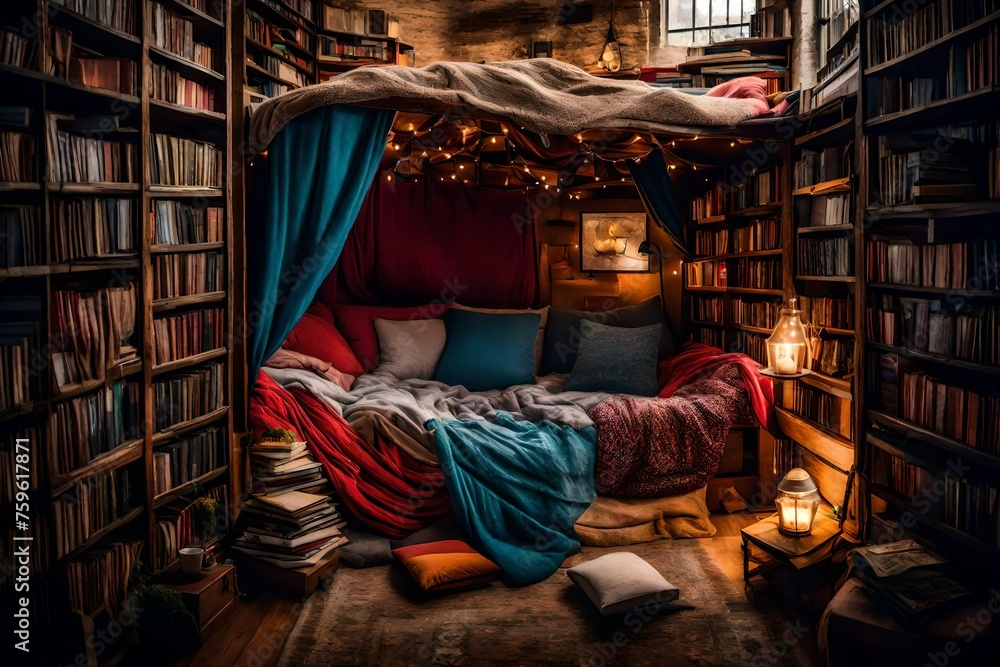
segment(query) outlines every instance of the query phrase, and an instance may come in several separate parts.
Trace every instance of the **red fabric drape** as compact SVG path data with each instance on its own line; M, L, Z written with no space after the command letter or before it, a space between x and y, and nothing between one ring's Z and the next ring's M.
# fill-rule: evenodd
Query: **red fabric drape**
M250 420L256 436L270 428L290 429L306 442L341 499L354 516L388 536L402 537L451 515L452 508L440 468L418 462L394 445L379 440L371 446L346 423L331 407L304 390L286 390L262 372L258 376L250 406Z
M466 188L459 178L441 183L430 183L422 176L418 182L403 183L382 173L373 184L334 271L320 290L320 300L326 303L413 305L437 301L458 301L466 305L499 308L533 307L537 291L534 221L526 217L525 193Z
M736 364L740 370L755 414L760 424L773 434L781 434L774 415L773 406L774 399L771 381L759 374L759 365L746 355L738 353L727 353L720 349L699 343L687 342L678 354L659 363L659 384L661 388L658 397L667 398L673 395L678 389L710 374L725 364Z

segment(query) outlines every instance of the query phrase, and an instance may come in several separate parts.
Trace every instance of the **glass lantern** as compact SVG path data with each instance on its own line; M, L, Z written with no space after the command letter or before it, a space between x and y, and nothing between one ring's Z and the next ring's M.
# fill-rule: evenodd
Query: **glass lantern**
M768 362L770 370L776 375L797 375L802 373L804 368L808 368L811 363L807 333L801 321L800 310L796 309L796 299L789 299L788 305L782 306L779 312L778 320L773 332L766 342Z
M817 486L808 473L799 467L790 471L779 484L775 502L777 507L779 531L785 534L798 537L810 535L820 502L820 498Z

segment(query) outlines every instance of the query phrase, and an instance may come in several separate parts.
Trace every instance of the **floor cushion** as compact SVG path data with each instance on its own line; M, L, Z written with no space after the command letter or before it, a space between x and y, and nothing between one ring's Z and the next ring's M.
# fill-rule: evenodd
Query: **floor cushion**
M501 571L497 565L477 552L465 542L461 540L446 540L405 546L392 551L393 555L403 566L424 592L436 592L466 590L482 586L500 577Z
M651 604L659 606L676 600L679 596L679 589L668 582L654 567L637 555L629 552L615 552L567 569L568 577L583 590L604 616L624 612Z

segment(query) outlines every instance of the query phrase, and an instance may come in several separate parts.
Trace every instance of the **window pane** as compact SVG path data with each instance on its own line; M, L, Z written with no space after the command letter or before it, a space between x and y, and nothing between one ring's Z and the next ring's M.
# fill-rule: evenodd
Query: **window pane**
M691 21L693 4L694 0L669 0L668 7L668 30L673 30L692 27Z
M731 28L716 28L712 30L712 42L716 43L748 36L748 29L744 27L735 27Z
M726 25L729 21L730 14L728 9L727 0L713 0L711 4L711 13L712 21L711 25ZM708 5L708 2L703 2L703 4Z
M695 27L708 27L710 24L710 0L697 0L695 4Z
M694 34L694 40L690 43L695 46L706 46L711 44L711 29L696 30Z

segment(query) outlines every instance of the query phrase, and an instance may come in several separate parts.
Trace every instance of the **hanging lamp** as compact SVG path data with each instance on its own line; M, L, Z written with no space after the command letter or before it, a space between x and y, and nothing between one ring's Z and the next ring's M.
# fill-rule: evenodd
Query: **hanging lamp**
M614 73L619 72L622 67L622 60L621 49L616 35L614 23L615 7L614 2L612 2L611 17L607 34L598 63L604 70Z

